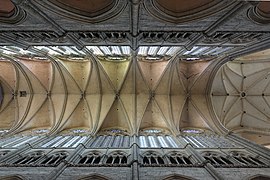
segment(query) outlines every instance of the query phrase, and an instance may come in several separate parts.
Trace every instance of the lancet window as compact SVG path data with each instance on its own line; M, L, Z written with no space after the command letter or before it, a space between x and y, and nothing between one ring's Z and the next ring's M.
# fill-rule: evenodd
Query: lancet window
M238 145L236 145L225 138L221 136L214 134L204 134L196 135L195 132L192 136L191 134L193 133L188 134L186 133L183 139L188 143L192 144L193 147L198 148L233 148L237 146ZM188 130L184 131L185 132Z
M75 148L81 143L83 143L90 137L86 136L57 136L53 138L52 139L41 146L43 148L52 147L56 147L71 148Z
M141 149L142 148L161 148L159 147L166 148L178 148L179 146L175 141L173 137L170 136L168 132L162 129L144 129L140 131L139 141Z
M9 138L0 142L0 146L2 147L6 147L4 148L8 147L17 148L26 144L26 143L33 142L39 137L37 136L24 136L20 137L19 136L15 137Z
M97 136L95 140L94 140L92 144L90 144L90 147L97 148L105 148L109 147L116 148L125 148L129 147L130 143L130 136L124 135L101 135Z

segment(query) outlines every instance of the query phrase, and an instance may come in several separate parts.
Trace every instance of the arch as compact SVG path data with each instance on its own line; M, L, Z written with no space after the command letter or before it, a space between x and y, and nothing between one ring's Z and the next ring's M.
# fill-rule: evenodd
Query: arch
M56 152L50 155L39 164L50 166L50 165L53 166L57 166L59 164L68 157L69 154L67 152L63 151L58 151L60 152Z
M193 178L181 175L175 174L174 175L170 175L162 179L163 180L196 180Z
M262 175L255 175L250 177L246 180L270 180L270 176Z
M184 153L174 151L174 152L167 153L165 156L167 157L169 163L175 165L193 165L193 163L191 159L191 156L188 156Z
M14 4L11 0L1 0L0 3L0 22L4 23L13 24L18 23L18 22L23 20L26 16L26 15L25 11L20 8Z
M83 177L78 179L79 180L108 180L110 179L102 175L96 174L91 174L93 175Z
M44 152L42 151L32 151L34 152L30 152L21 156L19 159L14 159L12 163L13 164L27 165L31 164L35 164L44 156Z
M148 12L150 14L155 17L164 21L170 22L173 23L182 23L196 20L204 18L221 11L234 3L233 1L223 0L193 0L189 1L165 0L147 0L149 1L144 1L144 6Z
M156 152L152 151L149 151L145 152L142 156L142 164L145 165L155 166L156 165L162 165L166 163L167 163L162 155Z
M202 155L206 161L213 165L214 166L231 166L235 164L230 160L231 159L218 152L208 151L207 152L203 152Z
M249 153L237 151L232 151L231 150L230 155L232 158L233 159L239 164L243 166L264 166L269 163L264 162L266 161L265 160L258 156L253 155Z
M20 175L10 175L12 176L8 176L0 177L1 180L25 180L27 179Z
M98 147L105 148L109 147L114 148L128 148L130 145L131 137L127 135L101 135L103 134L96 136L95 140L91 143L90 147L96 148Z
M98 0L89 1L87 0L83 0L78 3L78 1L74 0L48 0L50 1L41 2L37 2L45 8L58 14L62 16L80 21L83 21L93 23L101 22L109 19L113 18L121 13L125 8L127 4L128 3L124 0L116 0L118 1L109 0L105 1L105 0L100 1Z
M238 134L243 137L248 137L252 133L267 133L267 129L269 116L266 112L269 112L269 107L266 102L264 94L268 94L268 85L263 85L270 80L262 77L267 77L270 67L263 59L266 58L259 54L266 53L263 51L258 51L257 54L253 53L234 60L235 61L228 62L228 57L225 57L213 68L207 85L209 89L207 98L209 103L209 110L211 110L211 114L214 123ZM256 57L256 61L247 60L252 57ZM245 87L240 85L245 81ZM253 100L254 97L258 97L256 101Z
M123 164L121 165L126 164L127 164L128 160L128 156L126 152L120 151L115 151L111 153L107 156L107 157L105 161L106 164L111 164L116 165Z
M254 6L249 9L247 14L250 19L255 22L261 24L269 24L270 22L270 12L269 10L270 6L270 2L268 1L263 1L259 2L256 6Z
M88 165L100 164L103 156L101 152L97 151L93 151L85 153L80 159L79 158L78 164L83 165L83 164Z

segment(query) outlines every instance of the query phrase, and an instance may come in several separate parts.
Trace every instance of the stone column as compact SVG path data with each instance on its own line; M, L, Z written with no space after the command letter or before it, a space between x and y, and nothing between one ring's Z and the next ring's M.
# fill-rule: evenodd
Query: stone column
M63 161L49 174L47 179L49 180L53 180L57 179L59 175L63 172L68 165L69 164L67 163L72 161L86 149L85 145L87 145L92 139L89 138L86 142L82 143L77 146L72 154Z
M219 180L223 180L224 178L219 174L218 173L215 169L215 167L213 166L203 158L200 154L201 153L198 153L196 149L193 148L191 144L184 141L182 136L179 136L178 138L181 143L181 144L185 145L185 148L188 153L192 154L195 159L201 164L203 164L204 167L214 179Z
M134 135L133 137L133 141L131 147L131 154L132 152L131 157L132 161L131 161L132 177L129 179L135 180L139 180L139 171L138 156L139 152L138 141L138 137Z

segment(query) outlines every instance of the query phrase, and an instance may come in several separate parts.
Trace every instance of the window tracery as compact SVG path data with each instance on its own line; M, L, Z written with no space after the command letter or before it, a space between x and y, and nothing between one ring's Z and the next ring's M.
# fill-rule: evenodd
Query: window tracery
M78 164L83 165L93 165L100 164L101 162L102 157L103 157L101 153L97 151L93 151L93 152L88 153L81 158L78 163Z
M144 129L140 130L139 134L139 139L140 147L143 148L161 148L159 147L168 148L178 148L179 146L175 141L175 140L166 129L148 128L146 129Z
M232 151L229 155L225 156L215 152L207 152L203 154L203 157L210 163L214 166L217 167L224 167L222 166L231 167L243 167L241 166L256 167L260 166L264 167L268 165L267 164L266 161L259 157L254 157L256 156L243 152Z
M68 153L66 152L58 152L53 154L52 154L47 157L45 157L47 158L40 163L40 164L50 166L48 165L56 166L62 161L66 159L68 155Z
M17 160L16 159L13 163L12 161L12 164L23 165L32 165L37 164L38 161L44 156L44 152L42 151L35 151L30 153L29 153L22 156Z
M148 166L163 165L165 164L165 162L162 156L159 154L155 152L150 151L150 152L145 153L142 158L142 164Z
M105 129L98 133L101 135L109 135L113 136L120 135L126 135L128 136L129 134L127 130L116 128L112 128L108 129Z
M230 153L230 156L239 164L243 166L266 166L267 164L261 160L261 158L253 156L253 155L242 152L238 152L234 151Z
M224 137L214 134L198 134L200 135L194 134L187 134L183 136L184 141L187 143L193 144L192 145L193 147L198 148L228 148L241 147L230 141Z
M171 134L166 130L164 129L154 128L148 128L140 130L139 134L142 135L146 136L155 135L167 135Z
M207 152L203 154L204 159L208 161L211 164L216 167L223 166L233 166L234 164L233 162L226 157L218 153L214 152Z
M161 135L155 136L157 135L141 136L143 135L139 136L139 142L141 147L144 148L161 148L159 147L168 148L177 148L180 146L175 142L174 138L168 135Z
M126 165L128 160L127 155L125 152L119 151L115 151L117 152L114 152L108 155L108 156L105 162L106 164L119 165Z
M80 144L85 142L90 137L86 136L57 136L50 139L50 140L41 145L42 148L55 147L71 148L75 148Z
M95 139L89 146L89 147L98 148L105 148L109 147L118 148L126 148L130 146L130 136L121 134L117 134L115 135L98 135Z
M169 164L178 165L191 165L193 164L190 158L192 157L189 157L184 154L177 152L172 152L166 155L166 156L168 160Z

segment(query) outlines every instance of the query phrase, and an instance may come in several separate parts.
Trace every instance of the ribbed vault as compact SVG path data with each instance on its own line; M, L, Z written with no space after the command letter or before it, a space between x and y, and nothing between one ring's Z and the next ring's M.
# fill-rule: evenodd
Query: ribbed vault
M72 129L85 129L94 134L102 130L111 129L122 129L131 134L137 134L140 130L152 128L163 129L177 135L184 128L196 128L212 130L216 130L207 118L209 115L204 111L206 98L205 91L205 85L201 86L201 80L205 75L204 71L209 67L211 61L188 62L175 59L154 62L146 61L138 61L134 58L129 59L122 61L109 61L95 57L87 58L78 60L72 59L49 57L45 60L30 59L24 58L7 57L0 61L0 74L4 96L0 114L1 124L1 129L9 129L9 133L16 133L36 129L49 129L52 134Z
M220 69L215 78L212 89L212 102L217 116L222 124L231 131L238 133L249 139L251 139L261 143L267 142L267 138L269 138L270 122L270 77L269 79L270 71L270 65L268 61L265 57L270 52L266 51L240 58L237 60L227 63ZM257 134L257 136L250 136L249 134Z

